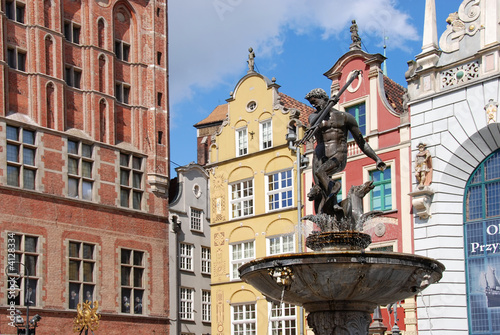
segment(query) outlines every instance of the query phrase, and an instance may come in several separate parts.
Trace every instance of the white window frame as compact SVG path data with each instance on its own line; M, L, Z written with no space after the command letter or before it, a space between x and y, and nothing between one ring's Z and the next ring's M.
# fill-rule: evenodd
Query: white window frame
M235 133L236 147L236 157L238 157L243 156L248 154L248 129L246 126L241 128L236 129Z
M230 280L240 280L238 268L245 263L255 259L255 240L250 241L246 241L237 243L230 244L230 261L231 267L230 276ZM238 257L234 257L236 252L239 253Z
M202 309L201 307L202 313L202 322L211 322L211 291L209 290L202 290L202 300L201 298L202 305Z
M211 274L211 251L210 247L202 246L201 247L201 273L204 274Z
M259 136L260 150L270 149L273 145L273 136L272 119L268 119L263 121L259 123Z
M295 252L295 236L294 232L289 234L285 234L277 236L271 236L266 238L266 245L267 255L276 255L286 253L291 253ZM291 248L288 247L291 245Z
M287 303L269 302L268 305L269 310L271 311L269 315L269 329L268 334L285 334L296 335L298 334L297 325L297 312L295 306ZM291 322L294 322L295 325L292 327L286 324ZM276 323L280 323L278 327L276 327ZM288 313L284 312L288 309Z
M190 230L201 232L203 231L203 223L204 215L203 210L192 207L190 207Z
M265 178L266 182L266 210L267 212L289 208L293 207L294 203L294 186L293 169L280 171L267 174ZM277 183L278 187L270 191L271 185L270 178L274 178L277 176L278 180ZM275 197L279 197L277 208L273 208L275 202L270 200L271 197ZM287 185L284 187L282 187L282 183L284 180L289 181L291 185ZM283 196L284 192L286 195L286 205L283 205ZM286 176L283 180L283 174L287 174L288 172L290 176ZM273 182L276 183L276 181Z
M194 247L192 244L184 243L180 242L182 243L179 243L179 268L180 270L189 271L194 271L193 268L193 251Z
M180 289L179 296L179 318L183 320L194 320L193 306L194 304L194 289L192 288L181 287Z
M231 335L257 335L257 309L255 303L249 303L245 304L231 305ZM253 318L248 318L248 315L253 315ZM235 327L242 327L236 331Z
M240 181L229 184L230 204L229 208L230 214L231 219L245 217L250 216L254 214L254 179L248 179Z

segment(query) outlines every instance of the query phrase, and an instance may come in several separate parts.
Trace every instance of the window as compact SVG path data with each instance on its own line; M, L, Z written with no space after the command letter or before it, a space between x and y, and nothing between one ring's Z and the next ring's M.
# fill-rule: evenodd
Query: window
M72 66L67 65L65 68L65 80L67 85L75 88L79 89L81 88L81 84L82 70L74 67Z
M338 179L333 179L333 181L337 183L337 182L341 185L339 190L337 194L337 202L339 203L343 200L342 197L343 197L342 190L342 179L340 178Z
M14 271L9 271L9 278L15 280L16 284L15 296L13 299L11 294L7 295L7 305L12 303L18 306L37 306L38 289L39 277L38 265L40 260L39 243L39 238L35 236L31 236L19 234L9 233L8 235L9 245L12 238L15 246L14 250L15 262L13 263ZM25 274L29 274L29 280L27 280ZM21 264L25 264L24 268Z
M124 83L116 83L115 86L115 96L117 101L125 104L129 104L130 92L130 86Z
M207 290L203 290L202 293L202 322L211 322L211 292Z
M94 273L95 265L95 245L81 242L71 241L69 243L69 264L68 268L69 292L69 309L76 309L79 302L94 301L95 287L95 278Z
M203 212L202 210L191 208L190 213L190 229L193 230L198 231L202 231L202 221L203 215L202 217Z
M373 182L374 187L370 194L371 210L379 210L386 211L392 209L392 196L391 173L391 167L387 167L384 171L375 170L370 172L370 178Z
M180 312L180 319L187 320L194 320L193 313L193 291L195 291L191 288L180 288Z
M269 304L271 309L270 320L270 335L279 335L283 334L292 335L297 335L296 322L296 307L287 303L281 303L274 302Z
M70 42L72 42L76 44L80 44L80 35L81 29L79 25L71 21L65 21L64 26L64 35L66 40Z
M26 22L25 21L25 5L21 2L14 0L6 0L6 9L5 7L7 19L14 20L17 22L22 23Z
M127 43L123 41L119 40L115 40L115 54L117 59L127 62L129 61L130 49L130 45Z
M285 253L291 253L295 251L295 243L293 234L287 234L289 235L284 235L276 237L267 238L268 250L268 255L273 255Z
M143 158L128 154L120 153L120 183L121 187L120 194L120 203L122 207L130 207L130 203L133 209L141 210L142 197L144 189L143 186Z
M500 242L500 151L496 151L482 162L471 175L467 183L464 194L464 208L463 215L465 230L464 243L466 274L467 305L469 324L469 334L475 335L484 334L497 334L500 327L500 320L498 316L498 308L500 304L497 298L500 276L500 254L496 248Z
M268 185L267 192L268 210L275 210L290 207L293 205L293 195L292 174L292 170L288 170L286 171L280 172L269 175L267 175L267 183Z
M236 305L232 306L232 326L231 335L256 335L256 308L255 304L246 304L242 305Z
M230 185L231 193L231 199L230 203L231 207L231 217L235 218L253 215L253 180L246 180L248 181L238 182Z
M237 244L230 245L231 254L230 255L230 261L232 270L231 273L231 280L235 280L239 279L239 275L238 268L245 263L255 258L255 250L254 241L249 242L245 242Z
M10 68L25 72L26 70L26 52L12 47L8 47L7 50L7 62Z
M360 132L364 137L366 134L366 112L365 105L364 103L346 108L346 112L354 116L358 124ZM349 131L348 140L353 140L353 136Z
M143 307L144 287L143 278L145 270L144 261L144 252L135 250L121 249L121 300L122 302L121 313L139 314L143 314Z
M272 120L266 120L268 121L261 122L260 125L260 148L261 150L266 149L272 147Z
M86 200L92 200L93 180L93 147L88 144L82 143L78 141L68 140L68 197L79 198Z
M180 270L193 271L193 245L184 243L180 243L179 248L179 266Z
M7 125L6 129L7 149L7 185L12 186L35 190L35 179L37 170L35 161L36 155L36 148L35 144L36 136L35 132L21 128Z
M201 250L201 272L205 274L210 274L211 272L211 249L208 247L203 247L202 245Z
M241 129L236 130L236 155L237 157L245 155L248 153L248 138L247 129L246 127Z

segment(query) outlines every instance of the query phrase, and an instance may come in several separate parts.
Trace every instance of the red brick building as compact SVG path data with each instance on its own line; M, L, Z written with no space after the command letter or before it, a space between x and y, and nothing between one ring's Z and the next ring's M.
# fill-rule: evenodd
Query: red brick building
M38 313L42 318L38 325L37 334L71 334L77 303L87 300L98 301L102 316L98 333L107 334L135 333L140 334L168 334L168 234L167 191L169 174L167 48L167 0L99 0L91 1L69 0L1 0L0 5L0 198L0 266L3 278L9 260L15 259L14 267L25 267L29 273L29 281L23 272L14 278L20 289L11 290L6 279L0 280L0 334L16 334L16 329L9 325L9 306L15 305L25 319L28 303L30 316Z

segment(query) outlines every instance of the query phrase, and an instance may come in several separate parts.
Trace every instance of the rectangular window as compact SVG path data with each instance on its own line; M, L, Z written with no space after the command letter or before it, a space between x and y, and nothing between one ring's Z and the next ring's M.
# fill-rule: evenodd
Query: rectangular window
M65 68L65 80L67 85L75 88L80 89L81 87L82 70L74 67L74 66L67 65Z
M179 248L179 266L180 270L193 271L193 245L184 243L180 243Z
M364 103L346 108L346 112L354 116L358 124L360 132L361 132L362 136L366 136L366 110L365 105ZM349 131L348 140L353 140L352 134Z
M88 144L82 143L79 141L68 140L68 197L78 198L86 200L92 200L93 181L93 147Z
M202 211L194 208L191 208L190 213L190 229L193 230L198 231L202 231Z
M130 49L130 45L127 43L123 41L119 40L115 40L115 52L116 58L125 62L129 62Z
M18 127L7 125L6 130L7 150L7 185L12 186L35 190L36 164L36 151L37 147L35 146L36 132Z
M230 185L231 199L230 203L231 211L231 218L235 218L253 215L253 180L248 180L246 181L234 183Z
M272 147L272 120L267 120L265 121L260 123L260 148L261 150L266 149Z
M239 275L238 268L245 263L254 259L255 257L255 250L254 241L246 242L235 244L230 245L230 251L231 275L231 280L239 280Z
M41 257L39 250L39 238L35 236L29 236L27 235L8 233L8 248L12 249L10 244L14 244L14 255L13 272L9 265L9 278L15 282L15 298L11 294L7 295L7 305L13 304L17 306L37 306L40 274L38 268ZM29 280L27 280L26 275L29 275Z
M201 250L201 272L204 274L210 274L211 272L211 249L208 247L203 247L202 245Z
M377 210L386 211L392 209L392 195L391 172L391 167L387 167L384 171L375 170L370 172L370 178L373 182L374 187L372 191L370 191L370 198L371 210Z
M141 210L142 206L142 200L144 189L143 174L143 158L128 154L120 153L120 188L121 186L120 195L120 203L122 207L131 207L134 209Z
M12 0L6 0L5 6L6 5L5 11L6 9L6 15L8 19L13 20L20 23L24 23L25 21L25 6L23 2Z
M293 205L293 191L292 174L292 170L288 170L286 171L280 172L269 175L267 175L267 193L268 209L269 211L274 210L290 207Z
M116 83L115 86L115 96L117 101L125 104L129 104L130 96L130 91L131 89L129 85L124 83Z
M202 293L202 322L211 322L211 292L207 290L203 290Z
M286 303L282 303L272 302L274 303L269 303L271 311L269 322L270 324L270 335L279 335L283 334L292 335L297 335L296 323L296 309L293 305Z
M7 50L7 64L8 64L10 68L25 72L26 70L26 52L22 50L12 47L8 47Z
M68 255L69 261L68 269L69 301L69 309L76 309L79 302L93 301L95 296L95 276L94 271L96 268L96 264L95 245L81 242L70 241Z
M81 27L77 24L71 21L65 21L64 24L64 35L66 40L73 43L78 44L80 44L80 37Z
M295 251L295 247L294 234L289 234L276 237L267 238L268 250L268 255L273 255L287 253L291 253Z
M121 299L122 303L121 310L122 313L138 314L143 314L143 308L144 286L143 279L145 271L145 253L141 251L126 249L121 249Z
M256 304L246 304L244 305L236 305L232 306L232 324L231 335L256 335Z
M179 309L180 315L180 319L185 320L194 320L193 313L193 291L195 291L191 288L180 288L180 304Z
M245 155L248 153L248 138L247 129L246 127L241 129L236 130L236 155L237 157Z

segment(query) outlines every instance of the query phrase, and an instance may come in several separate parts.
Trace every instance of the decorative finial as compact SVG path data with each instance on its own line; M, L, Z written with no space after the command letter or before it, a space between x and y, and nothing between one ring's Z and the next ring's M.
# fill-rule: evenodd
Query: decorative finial
M252 47L251 47L247 50L249 51L248 62L247 60L248 66L248 73L255 72L254 70L255 58L255 54Z
M358 27L355 20L352 20L352 24L350 28L352 42L350 46L350 50L358 49L359 51L361 48L361 39L359 35L358 34Z

